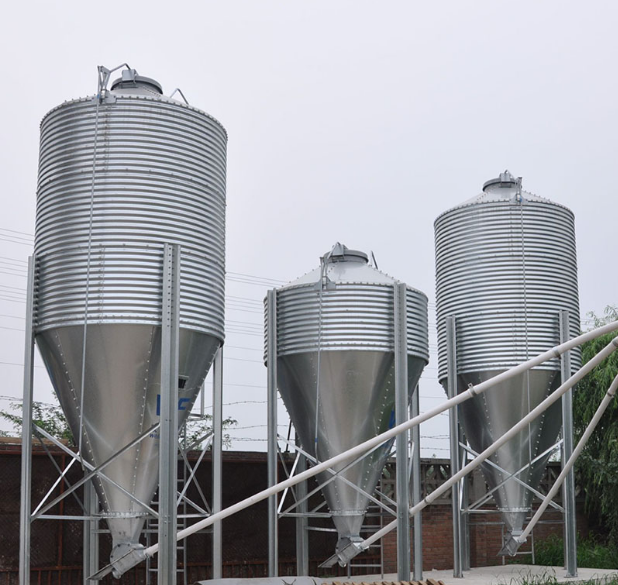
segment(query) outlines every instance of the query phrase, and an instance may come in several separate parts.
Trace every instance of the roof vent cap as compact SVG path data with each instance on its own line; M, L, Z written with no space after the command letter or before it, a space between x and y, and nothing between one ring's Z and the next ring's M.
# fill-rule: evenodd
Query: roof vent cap
M163 93L162 85L153 79L139 75L136 69L124 69L122 72L121 77L113 81L111 85L111 90L123 90L122 93L143 93L135 90L146 90L150 92L154 92L160 95Z
M323 256L322 260L327 263L348 262L358 262L366 264L368 263L368 255L361 251L353 250L338 242L333 246L332 250Z

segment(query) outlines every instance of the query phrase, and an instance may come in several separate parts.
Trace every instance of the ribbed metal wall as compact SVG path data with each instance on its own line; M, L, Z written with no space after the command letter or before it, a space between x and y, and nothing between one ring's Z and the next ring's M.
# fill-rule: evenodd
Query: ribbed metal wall
M321 270L317 269L294 282L277 290L278 356L320 350L368 350L394 352L394 285L398 282L368 265L366 262L327 263L326 275L335 286L322 291L321 299L315 284L321 279ZM407 286L407 330L408 354L429 361L427 299L426 294ZM265 303L265 318L267 323L269 309ZM339 270L345 263L346 269Z
M323 350L355 350L364 349L393 352L394 348L394 286L363 283L337 283L335 290L324 290L321 309L318 294L311 285L279 289L277 296L278 330L278 352L279 356L315 350L319 347ZM408 353L428 360L427 315L427 299L424 294L412 288L407 288L408 327L407 331Z
M435 223L437 285L437 315L440 380L446 376L446 341L445 318L453 314L457 319L457 341L458 373L465 373L508 368L549 349L560 342L558 310L570 310L570 330L572 338L580 333L574 215L565 207L523 191L519 202L511 193L486 193L439 216ZM557 359L539 367L556 371L560 366ZM580 353L573 352L573 369L578 368Z
M181 326L224 339L224 320L226 132L217 121L200 110L158 95L123 95L123 90L109 92L115 102L98 104L91 98L67 102L48 113L42 122L37 207L35 252L39 261L39 280L36 327L38 332L51 327L83 323L87 311L88 323L133 323L158 324L160 320L162 253L163 243L179 243L182 247L181 302ZM95 179L93 183L93 162L96 147ZM88 290L88 307L85 303L86 286ZM92 236L89 261L89 232Z

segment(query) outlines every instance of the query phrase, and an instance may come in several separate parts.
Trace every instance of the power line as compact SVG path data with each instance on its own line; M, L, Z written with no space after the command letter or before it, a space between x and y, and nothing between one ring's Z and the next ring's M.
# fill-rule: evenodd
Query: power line
M0 361L0 365L5 365L18 366L23 368L24 366L24 364L11 362ZM43 368L44 370L44 366L34 365L34 367L39 368Z
M263 312L254 310L239 308L240 307L228 306L226 304L226 310L231 311L236 311L255 314L263 314Z
M245 331L238 331L230 328L226 328L226 333L231 334L236 334L254 336L263 337L263 333L253 333Z
M26 232L13 230L6 228L4 228L0 227L0 231L5 231L13 233L18 234L24 235L32 239L34 238L34 235Z
M286 281L264 277L253 275L242 273L232 272L230 271L226 273L230 275L237 277L236 276L245 278L258 280L266 282L267 281L276 284L285 284Z
M22 260L8 257L0 256L0 260L8 260L25 265L27 265L27 261Z
M16 287L8 285L0 284L0 287L9 289L16 290L25 294L27 290L22 287Z
M261 364L264 363L260 360L255 360L240 358L236 358L232 357L224 356L223 360L241 361L246 362L257 363Z
M263 301L253 300L248 297L242 297L230 295L226 295L226 299L243 301L244 302L255 304L261 307L263 306Z
M250 351L263 352L263 348L254 348L238 346L228 345L227 344L223 347L228 348L238 349ZM0 315L1 318L3 316L1 315Z
M0 237L0 240L3 241L24 245L30 246L31 248L33 244L30 242L21 241L19 240Z

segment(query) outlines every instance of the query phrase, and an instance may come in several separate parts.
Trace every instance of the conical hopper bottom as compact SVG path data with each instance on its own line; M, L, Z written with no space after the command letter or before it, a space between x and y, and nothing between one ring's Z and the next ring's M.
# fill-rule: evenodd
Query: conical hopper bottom
M322 351L320 357L320 374L319 397L317 393L318 352L308 352L288 355L278 358L278 388L304 449L320 461L324 461L371 438L393 426L395 401L393 354L387 352L346 350L342 351ZM345 483L344 478L370 495L374 493L390 449L390 443L374 451L322 488L322 490L340 538L358 537L369 500L367 496ZM425 363L422 359L408 358L409 388L415 388ZM320 483L327 481L333 475L325 472L317 476ZM345 468L349 463L334 466L335 472ZM316 440L316 406L317 410L318 431Z
M88 325L87 333L83 420L82 457L94 466L100 465L159 421L160 363L161 329L157 326L120 324ZM83 338L84 328L80 325L44 330L36 336L37 344L74 437L79 441ZM159 436L157 431L124 453L103 470L103 474L141 502L149 505L158 486L158 466ZM181 424L189 413L220 343L216 338L181 328L179 354L179 418ZM147 511L128 495L105 479L99 479L94 482L115 545L138 543Z
M516 478L537 490L550 457L546 455L530 465L537 457L555 444L562 422L560 400L530 423L529 427L502 446L490 459L500 470L486 462L481 466L484 477L491 490L497 488L492 494L509 533L521 531L527 515L531 509L532 493L510 475L517 474ZM510 379L467 401L460 405L461 422L470 445L478 453L482 452L517 423L558 387L560 377L557 371L533 370ZM466 391L469 384L477 385L499 374L502 370L458 375L458 392Z

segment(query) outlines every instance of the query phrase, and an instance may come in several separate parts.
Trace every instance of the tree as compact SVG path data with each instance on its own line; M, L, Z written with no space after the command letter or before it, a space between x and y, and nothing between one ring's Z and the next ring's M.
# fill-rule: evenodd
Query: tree
M615 398L609 405L604 415L577 462L577 466L586 498L586 509L600 520L602 525L607 531L607 535L612 543L618 545L618 402ZM584 378L579 384L573 398L573 408L575 441L580 438L618 372L618 351L616 351ZM582 345L582 360L585 364L607 345L618 333L614 332L600 337ZM602 318L590 313L595 328L618 319L618 306L608 306Z
M180 434L180 439L186 447L193 446L194 449L202 449L207 435L209 435L212 429L212 416L207 414L203 418L191 419L187 420L185 427ZM229 417L222 421L222 427L224 431L222 439L224 448L231 448L232 444L232 437L225 431L238 424L236 420ZM184 432L183 432L186 428L186 437Z
M61 407L57 404L48 404L40 402L33 402L32 411L33 424L43 429L56 438L62 440L66 440L71 446L75 446L71 432ZM23 419L22 412L22 404L19 402L10 402L10 408L15 412L0 411L0 418L12 423L14 436L21 435ZM7 431L4 436L11 436Z
M57 439L66 440L70 446L76 446L73 436L61 407L57 404L50 404L39 402L33 402L32 412L33 423L46 431ZM212 415L206 415L202 418L192 418L187 421L186 428L186 439L185 433L181 431L181 439L185 439L186 446L193 445L195 449L201 449L205 443L205 439L212 427ZM0 418L10 422L13 427L13 436L21 436L23 420L21 402L10 402L10 408L13 412L0 410ZM229 417L222 421L224 431L237 424L236 420ZM231 448L232 441L228 432L223 434L223 444L225 448ZM0 436L11 436L11 432L1 431Z

